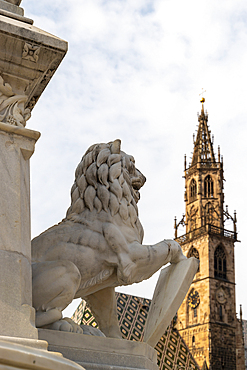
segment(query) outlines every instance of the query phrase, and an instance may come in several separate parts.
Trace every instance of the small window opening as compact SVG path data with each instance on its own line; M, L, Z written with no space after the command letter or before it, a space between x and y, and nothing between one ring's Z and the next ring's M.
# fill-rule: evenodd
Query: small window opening
M214 196L214 190L213 181L210 175L206 176L206 177L204 181L204 197L205 197L209 198Z
M226 274L227 270L226 263L226 256L223 248L220 244L216 249L215 251L214 258L214 269L215 277L218 278L226 279Z
M190 199L191 201L195 200L197 193L197 187L196 182L193 178L190 184Z
M198 250L194 247L192 246L187 256L188 258L193 257L198 258L196 259L200 260L199 255L199 254ZM200 272L200 264L199 264L197 272Z

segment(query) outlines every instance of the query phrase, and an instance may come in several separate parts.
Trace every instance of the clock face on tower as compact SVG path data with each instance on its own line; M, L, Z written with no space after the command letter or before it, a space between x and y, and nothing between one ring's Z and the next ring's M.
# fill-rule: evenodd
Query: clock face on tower
M199 305L200 301L199 293L197 291L193 291L189 294L188 299L188 303L190 307L194 309L195 308Z

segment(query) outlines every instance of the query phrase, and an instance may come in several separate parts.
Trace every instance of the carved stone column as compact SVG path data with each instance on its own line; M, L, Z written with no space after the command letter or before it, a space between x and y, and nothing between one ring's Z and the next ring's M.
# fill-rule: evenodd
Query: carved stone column
M30 201L29 160L33 153L35 144L40 135L38 132L18 127L0 123L0 206L0 318L0 335L38 339L37 331L35 327L35 312L32 306L31 263L30 213Z
M7 340L7 337L37 340L38 336L35 326L35 314L32 304L31 255L30 214L30 177L29 160L34 151L35 144L41 133L25 128L26 122L31 117L31 112L40 96L52 77L67 51L67 42L35 27L31 19L24 17L24 11L19 5L21 0L0 0L0 340Z

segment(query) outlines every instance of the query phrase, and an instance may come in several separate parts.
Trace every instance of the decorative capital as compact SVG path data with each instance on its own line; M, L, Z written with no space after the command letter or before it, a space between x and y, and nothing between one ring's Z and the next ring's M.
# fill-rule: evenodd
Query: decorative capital
M18 95L14 93L10 84L4 82L3 78L0 75L0 121L7 124L17 126L24 127L26 126L26 122L31 116L31 111L29 108L25 108L25 104L28 98L26 95Z

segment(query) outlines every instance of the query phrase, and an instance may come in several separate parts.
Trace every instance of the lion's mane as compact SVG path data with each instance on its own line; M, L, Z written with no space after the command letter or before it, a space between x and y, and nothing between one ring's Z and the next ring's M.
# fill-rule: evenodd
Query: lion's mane
M137 198L134 190L132 184L131 174L135 172L134 158L119 150L120 144L120 140L115 140L114 142L95 144L90 147L85 153L75 171L75 180L71 190L71 205L67 211L66 218L71 221L83 223L83 220L87 219L89 212L100 214L105 211L112 219L118 214L123 223L137 229L140 239L143 240L143 229L138 217Z

